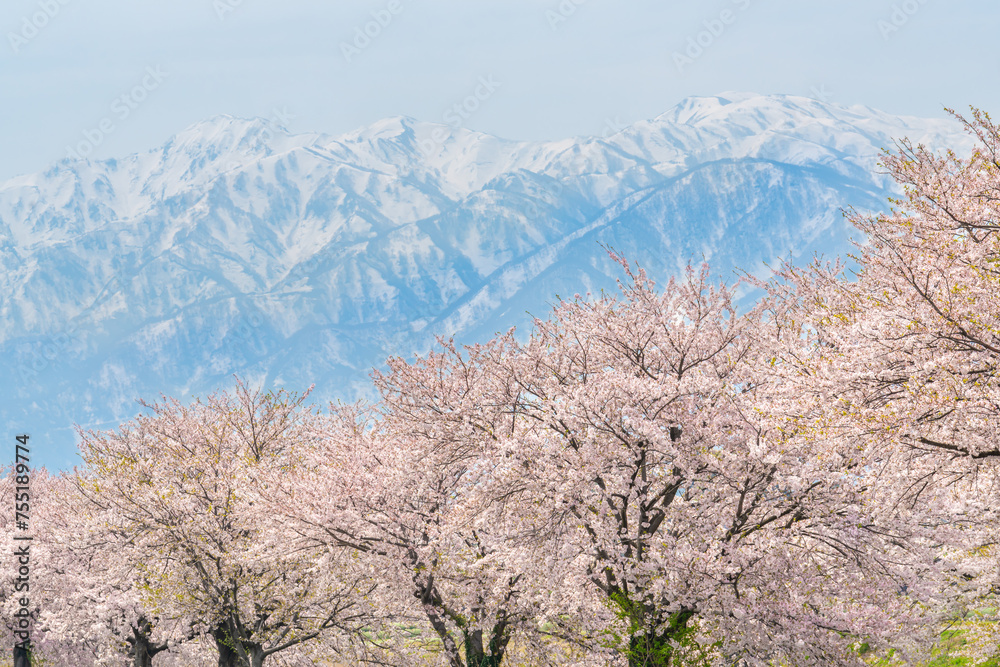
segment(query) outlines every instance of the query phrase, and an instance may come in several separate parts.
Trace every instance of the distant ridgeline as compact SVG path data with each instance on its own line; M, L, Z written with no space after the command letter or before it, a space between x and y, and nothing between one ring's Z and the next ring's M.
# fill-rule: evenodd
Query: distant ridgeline
M646 269L659 283L706 259L715 274L731 281L737 266L761 276L783 256L806 261L817 251L831 257L850 251L853 229L842 219L840 208L887 209L892 185L875 169L880 149L905 136L932 146L971 146L957 122L899 117L860 107L841 107L799 97L734 94L688 100L655 119L639 122L611 136L521 143L459 128L396 117L339 137L289 133L267 121L218 117L190 127L153 151L108 161L64 160L43 172L0 183L2 345L8 380L0 390L0 415L10 428L31 433L41 462L60 469L73 464L74 423L108 429L139 412L136 397L204 395L231 382L232 374L295 390L317 385L313 397L323 401L372 395L368 373L388 356L425 352L440 334L468 344L544 315L557 299L615 288L622 269L606 255L609 246Z

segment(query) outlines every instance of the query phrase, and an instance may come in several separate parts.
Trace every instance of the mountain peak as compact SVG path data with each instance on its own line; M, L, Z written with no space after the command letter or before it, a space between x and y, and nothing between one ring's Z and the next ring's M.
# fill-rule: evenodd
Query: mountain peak
M239 153L252 154L269 151L270 145L276 137L289 137L289 132L275 123L262 118L243 118L225 114L220 114L190 126L170 138L164 148L167 152L179 150L188 153L209 149L217 153Z
M384 118L356 129L346 134L343 138L350 141L364 142L373 140L398 138L409 133L413 132L415 126L424 124L411 117L403 115L397 115Z
M764 115L769 117L795 115L805 111L807 115L813 116L822 108L825 116L835 107L811 98L789 95L768 95L734 91L712 96L693 96L684 99L673 108L653 119L654 122L667 122L675 124L695 125L710 119L714 121L723 120L731 116L741 114Z

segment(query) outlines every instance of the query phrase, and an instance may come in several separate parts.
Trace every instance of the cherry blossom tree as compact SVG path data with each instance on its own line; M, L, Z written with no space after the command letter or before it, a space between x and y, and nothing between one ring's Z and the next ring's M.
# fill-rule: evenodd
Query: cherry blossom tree
M167 649L169 640L181 641L152 626L152 616L142 605L133 577L121 558L125 545L115 543L94 516L71 479L63 474L51 476L44 470L34 470L30 476L31 530L27 533L11 530L9 534L31 535L30 541L15 543L27 547L30 554L27 588L23 594L31 601L33 654L37 658L58 664L121 664L124 657L138 667L149 667L153 655Z
M114 519L107 506L102 506L91 490L100 484L78 470L75 475L62 477L60 490L44 507L48 516L45 521L52 534L47 538L53 564L52 577L61 583L58 592L51 597L40 619L40 625L53 631L57 635L84 645L99 644L93 652L98 664L121 664L118 656L124 653L133 667L151 667L156 656L158 665L189 664L193 655L188 644L197 634L196 626L187 619L160 614L149 590L155 578L149 575L150 564L128 534L113 529Z
M260 667L270 655L302 649L302 645L331 632L355 633L355 582L348 568L328 568L318 575L311 558L290 549L256 502L269 475L292 472L296 463L296 448L312 439L311 411L302 405L306 395L253 391L240 381L234 393L221 392L187 407L174 399L147 406L153 414L142 416L114 432L84 432L81 450L87 468L78 480L93 504L102 508L109 530L131 542L142 577L140 584L160 614L199 626L215 642L220 666ZM133 628L143 629L148 618L133 618Z
M931 527L943 553L955 557L951 595L969 594L971 608L997 584L997 564L988 545L996 544L1000 409L997 372L1000 355L1000 274L997 270L1000 190L1000 131L986 113L973 109L971 120L955 114L979 143L970 156L940 155L905 140L882 163L906 194L891 213L872 215L851 211L850 220L867 238L856 258L860 269L849 277L841 264L823 264L818 260L803 269L785 264L768 286L774 315L773 326L796 332L807 344L805 353L778 352L775 365L789 382L797 384L802 396L827 396L829 401L800 411L800 421L816 432L837 433L857 446L856 460L867 462L869 482L881 481L879 508L897 515L891 518L896 524L920 522Z
M559 539L535 562L557 579L587 584L624 623L614 642L632 665L669 665L696 658L728 665L739 658L752 664L784 659L799 664L860 664L860 657L849 646L861 638L878 645L902 622L917 636L915 602L934 558L913 535L871 523L851 471L844 469L840 440L801 437L787 420L760 406L789 400L786 389L768 380L758 311L738 317L731 304L731 287L709 285L707 268L669 283L660 295L642 271L635 273L621 260L630 281L621 297L562 302L547 321L537 320L531 339L502 365L514 387L508 418L512 425L504 440L524 487L519 502L537 510L537 521Z
M897 154L887 153L882 163L905 190L906 199L893 202L905 209L877 215L850 214L852 223L868 237L857 259L861 267L855 280L848 280L841 264L833 267L816 262L802 270L786 264L769 289L782 303L787 320L807 325L817 344L832 352L815 358L845 374L848 362L853 373L849 386L861 398L853 408L906 405L906 421L895 422L901 438L916 449L967 454L978 460L1000 456L995 419L994 381L1000 350L998 287L998 178L1000 135L986 114L976 110L971 121L958 117L982 143L971 157L939 156L904 139Z
M497 432L506 428L509 384L486 372L493 367L484 360L501 358L513 343L508 336L484 346L469 348L465 357L447 342L443 351L412 364L392 358L388 374L374 374L384 401L376 408L334 407L322 445L315 451L311 474L287 478L296 485L277 504L289 507L304 540L324 547L352 551L382 581L376 592L384 614L383 627L409 625L436 639L442 662L452 667L496 667L505 662L512 639L519 637L522 647L544 654L546 648L537 639L536 607L525 572L529 569L524 555L509 547L521 528L513 515L498 511L517 488L497 486L507 480L492 473L498 465Z

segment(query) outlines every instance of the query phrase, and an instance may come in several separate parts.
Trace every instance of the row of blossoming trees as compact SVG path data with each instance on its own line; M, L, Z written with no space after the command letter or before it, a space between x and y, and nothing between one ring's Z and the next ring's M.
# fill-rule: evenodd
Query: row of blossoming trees
M373 373L382 400L372 405L312 407L301 394L259 391L244 385L188 405L166 398L115 431L82 433L83 467L68 475L34 474L32 588L34 655L47 665L424 664L477 667L523 664L626 665L851 665L882 656L917 661L948 623L961 618L967 631L984 628L979 658L997 649L990 625L976 624L995 586L1000 409L1000 134L986 115L976 112L966 125L981 141L971 158L935 155L906 143L883 163L908 193L901 213L851 217L869 239L850 278L837 266L784 267L765 287L768 295L746 315L733 310L733 286L709 284L707 268L658 289L624 259L621 295L562 302L522 340L510 333L462 351L447 343L415 363L393 358L386 373ZM3 609L8 627L18 602L7 585ZM12 517L6 515L4 557L11 555Z

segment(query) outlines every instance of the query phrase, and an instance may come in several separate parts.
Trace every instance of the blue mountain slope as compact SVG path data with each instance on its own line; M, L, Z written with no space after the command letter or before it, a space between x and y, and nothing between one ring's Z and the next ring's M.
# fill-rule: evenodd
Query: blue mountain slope
M841 217L840 208L884 209L892 185L874 169L879 150L903 135L932 146L967 149L971 142L953 121L896 117L860 107L844 108L795 97L734 94L685 100L673 110L605 139L587 137L550 142L521 142L395 117L340 137L289 134L262 121L219 117L188 128L154 151L102 162L62 161L46 171L0 183L0 256L7 270L0 278L0 353L9 382L0 391L0 416L12 431L30 431L43 464L62 468L73 462L73 423L108 428L137 413L136 397L204 395L238 373L258 381L300 389L315 383L318 400L370 396L369 370L391 355L426 351L438 334L475 342L544 314L556 297L614 288L620 272L601 247L610 245L641 264L659 281L681 272L688 260L708 259L716 275L731 278L737 265L759 274L779 257L845 253L852 230ZM444 129L444 142L427 140Z

